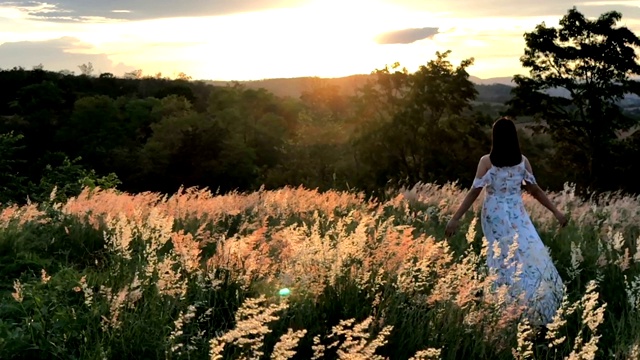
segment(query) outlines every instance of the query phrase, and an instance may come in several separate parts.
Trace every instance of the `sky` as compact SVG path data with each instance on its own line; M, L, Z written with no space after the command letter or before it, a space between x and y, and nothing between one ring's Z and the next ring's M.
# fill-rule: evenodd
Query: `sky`
M369 73L397 62L411 71L433 59L437 51L451 50L450 60L455 64L472 56L476 61L468 71L479 78L509 77L527 72L518 61L524 50L523 34L543 22L553 27L572 6L591 18L613 9L623 14L622 24L636 32L640 31L640 0L597 1L539 0L531 1L495 0L156 0L54 0L49 3L36 1L0 1L0 68L43 66L47 70L68 70L79 73L78 65L92 63L96 73L110 72L117 76L140 68L144 75L162 74L171 77L183 72L195 79L222 80L252 80L306 76L335 77Z

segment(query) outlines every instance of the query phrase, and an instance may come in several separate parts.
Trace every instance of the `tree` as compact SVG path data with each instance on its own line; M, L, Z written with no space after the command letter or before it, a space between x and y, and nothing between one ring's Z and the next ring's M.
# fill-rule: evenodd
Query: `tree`
M52 153L46 158L47 164L42 171L42 176L37 184L32 182L31 186L30 195L34 201L41 202L48 200L54 189L56 189L54 201L63 202L74 196L78 196L85 187L93 188L98 187L105 189L115 188L121 183L115 173L110 173L106 176L100 176L96 174L95 170L86 168L79 164L82 158L77 158L72 160L62 153ZM53 163L59 165L50 165Z
M224 141L224 161L221 166L228 166L229 178L235 177L238 184L237 188L248 188L266 180L260 175L275 167L281 159L281 152L288 130L286 114L279 101L275 96L264 89L249 89L235 85L216 89L211 95L207 112L216 122L227 135ZM239 165L234 166L234 162Z
M183 72L180 72L176 77L177 80L189 81L192 80L192 77Z
M411 75L406 68L400 68L400 63L394 63L392 67L386 66L382 69L378 69L373 72L374 80L368 82L363 86L357 89L355 98L352 101L361 120L356 122L371 122L372 120L377 123L386 122L390 120L395 114L405 107L409 92L411 88Z
M305 106L306 107L314 111L321 112L332 120L344 119L348 108L348 103L347 98L342 92L339 86L334 84L329 83L326 79L320 79L316 78L312 80L310 88L301 92L300 99Z
M175 112L162 117L160 122L151 125L153 132L141 151L140 164L141 175L146 179L145 188L155 191L168 192L175 192L180 186L189 187L193 186L208 187L215 189L219 187L226 191L235 186L245 187L245 182L249 180L246 176L238 176L243 170L246 163L251 161L248 156L229 144L229 134L225 133L215 121L207 116L189 109L183 112Z
M471 113L471 102L478 95L466 69L472 64L473 59L463 60L457 68L446 59L450 51L443 53L437 52L435 59L420 67L416 73L410 74L403 70L392 74L386 69L378 73L378 86L367 89L368 102L376 111L377 117L358 138L358 157L367 168L362 173L377 178L375 186L384 186L387 181L411 186L418 182L445 182L457 179L471 181L479 158L487 149L487 118Z
M126 79L141 79L143 73L141 69L137 69L130 72L125 72L124 76L122 76Z
M520 63L529 70L529 76L515 75L514 98L509 103L511 115L532 115L538 124L535 130L549 133L557 146L556 159L560 168L566 169L568 178L584 188L601 189L615 186L614 177L606 178L608 164L619 133L637 125L637 121L623 114L618 104L628 94L640 94L640 83L631 79L633 75L640 73L640 66L637 62L634 47L640 45L640 39L626 27L615 27L616 23L622 19L619 12L608 12L591 21L573 7L561 20L558 28L548 27L543 23L537 26L534 31L524 35L526 47Z
M100 95L80 98L75 102L70 118L63 122L56 135L56 139L62 150L72 158L82 157L83 165L87 165L99 172L105 171L108 167L113 149L126 142L125 127L119 116L115 101L107 96Z
M0 205L4 205L8 202L14 201L18 199L23 200L22 196L26 195L26 189L24 185L26 178L18 172L19 165L25 161L19 159L18 153L24 148L20 143L24 136L10 132L11 133L0 134Z
M77 67L81 70L81 75L86 76L90 76L93 74L94 70L93 64L90 62L86 63L88 64L82 64Z
M68 115L64 91L54 82L49 80L21 87L15 94L15 100L13 110L17 116L11 129L25 136L21 143L25 146L24 155L29 167L33 167L44 153L54 145L54 136L60 124Z

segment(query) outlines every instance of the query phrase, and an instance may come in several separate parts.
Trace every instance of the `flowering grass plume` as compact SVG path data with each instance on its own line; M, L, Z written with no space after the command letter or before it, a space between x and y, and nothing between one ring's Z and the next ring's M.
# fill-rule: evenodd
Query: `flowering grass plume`
M479 229L479 201L462 222L462 232L445 241L444 225L465 195L457 185L419 184L378 201L357 193L290 188L220 195L201 189L182 189L171 196L149 193L132 195L111 190L89 189L63 203L50 202L0 208L0 282L4 296L0 316L0 358L13 359L24 353L40 358L291 359L554 359L636 358L639 351L640 309L640 199L611 194L588 200L577 198L571 186L549 196L572 218L570 225L560 230L547 210L525 193L525 204L565 283L564 299L550 324L536 324L527 320L527 308L514 299L511 286L496 284L496 275L486 267L486 258L504 250L508 255L518 243L502 248L488 243ZM277 292L285 287L291 291L284 295Z

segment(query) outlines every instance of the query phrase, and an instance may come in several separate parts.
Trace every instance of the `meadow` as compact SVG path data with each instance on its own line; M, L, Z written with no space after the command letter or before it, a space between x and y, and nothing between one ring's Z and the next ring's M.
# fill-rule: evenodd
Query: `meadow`
M321 192L298 187L220 195L201 189L183 189L169 197L153 193L128 194L112 190L89 189L62 203L51 201L4 207L0 214L0 359L513 359L636 359L640 357L640 199L613 194L585 200L576 196L571 186L549 196L572 218L570 224L561 230L550 213L525 193L525 203L566 285L566 296L555 320L545 328L537 328L520 319L523 311L506 300L503 289L491 291L492 274L484 266L487 245L478 222L481 198L466 216L458 234L445 240L444 225L466 193L454 183L443 186L420 184L412 188L389 191L385 200L373 200L353 192Z

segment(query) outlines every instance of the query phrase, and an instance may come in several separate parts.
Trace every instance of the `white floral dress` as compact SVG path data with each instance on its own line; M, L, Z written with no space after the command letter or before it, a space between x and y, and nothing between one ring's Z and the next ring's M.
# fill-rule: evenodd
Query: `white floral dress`
M551 321L561 303L564 290L562 281L523 204L521 186L524 181L535 184L535 177L526 169L524 160L518 165L507 167L492 166L482 178L476 178L473 183L473 188L485 188L486 192L482 208L481 223L484 235L488 241L487 262L489 269L497 274L497 285L507 285L512 296L522 296L528 309L528 318L532 324L545 324Z

